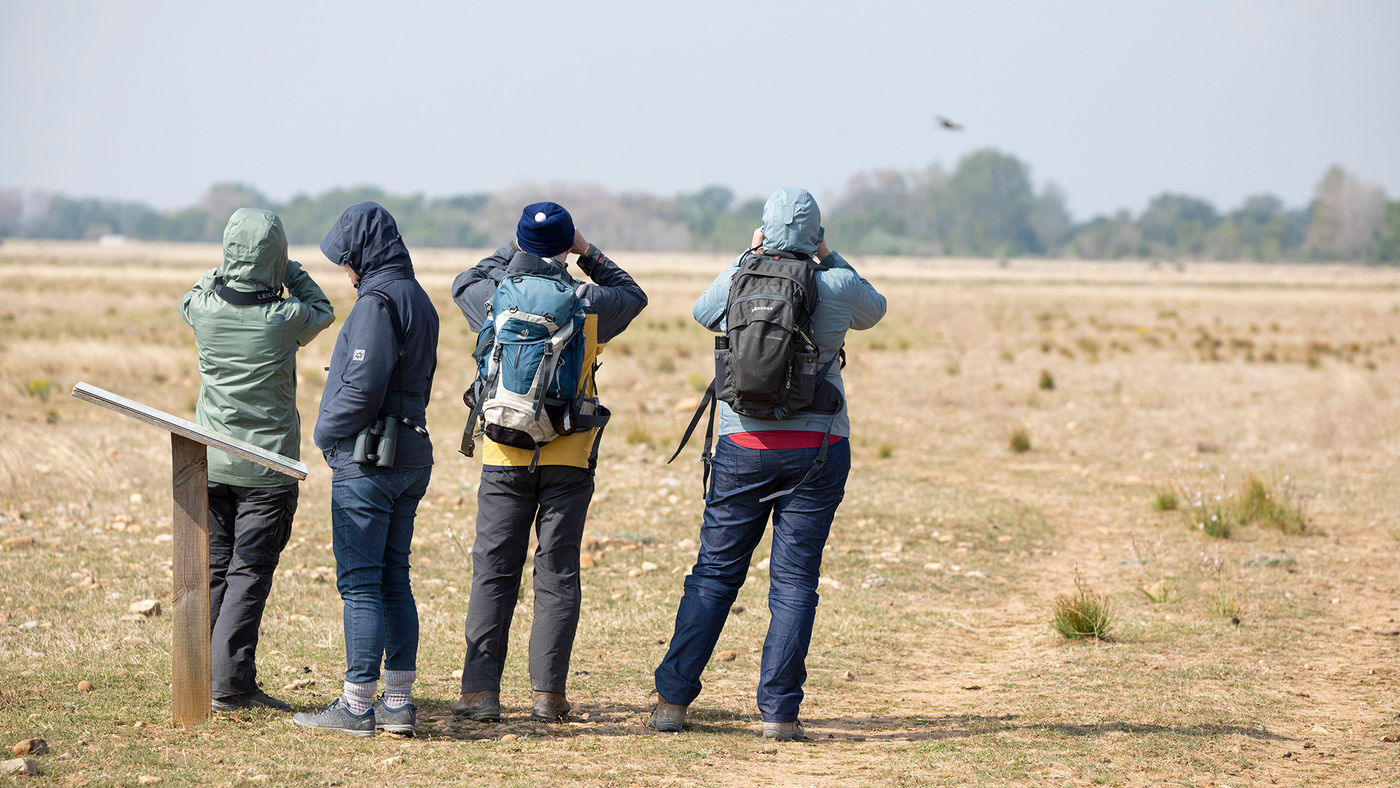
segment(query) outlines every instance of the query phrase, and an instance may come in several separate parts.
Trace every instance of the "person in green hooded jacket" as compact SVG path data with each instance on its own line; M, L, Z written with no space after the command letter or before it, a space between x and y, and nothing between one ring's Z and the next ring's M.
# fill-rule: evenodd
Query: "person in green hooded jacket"
M193 327L202 381L195 419L202 426L297 460L300 453L300 421L296 403L296 352L334 321L333 308L321 289L297 262L288 259L286 234L280 219L273 211L243 208L234 212L223 233L224 264L207 271L180 302L180 314ZM266 694L257 686L255 656L261 619L280 554L289 539L298 499L298 482L275 471L212 448L208 451L212 698L214 711L263 706L290 712L289 705Z

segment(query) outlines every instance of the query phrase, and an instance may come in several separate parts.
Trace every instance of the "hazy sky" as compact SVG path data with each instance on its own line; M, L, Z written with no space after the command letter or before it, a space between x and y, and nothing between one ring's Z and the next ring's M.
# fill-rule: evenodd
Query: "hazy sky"
M1261 190L1301 206L1328 165L1335 162L1400 196L1400 2L1194 2L882 2L871 0L644 2L86 2L0 0L0 185L148 201L164 208L191 203L216 180L246 181L278 200L339 185L374 183L393 191L441 195L504 188L521 182L586 181L668 195L720 182L744 196L764 196L779 185L803 185L829 200L856 171L951 166L967 151L991 145L1027 161L1038 185L1051 180L1065 188L1075 217L1142 206L1164 189L1202 196L1227 209ZM961 134L935 130L936 113L967 125Z

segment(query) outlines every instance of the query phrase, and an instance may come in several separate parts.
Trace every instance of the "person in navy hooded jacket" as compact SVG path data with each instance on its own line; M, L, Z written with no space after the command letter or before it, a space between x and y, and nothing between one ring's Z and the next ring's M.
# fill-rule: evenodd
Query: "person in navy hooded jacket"
M433 460L425 415L435 371L439 321L435 307L415 278L409 254L391 214L377 203L363 202L347 208L320 244L323 254L344 269L359 296L340 332L332 354L313 439L333 471L331 502L333 547L336 560L337 586L343 601L347 664L342 695L321 713L294 715L297 725L371 737L377 729L411 734L417 717L409 696L416 673L419 624L409 577L409 555L417 507L428 486ZM386 688L382 699L374 702L382 661ZM396 431L396 446L390 451L388 436Z

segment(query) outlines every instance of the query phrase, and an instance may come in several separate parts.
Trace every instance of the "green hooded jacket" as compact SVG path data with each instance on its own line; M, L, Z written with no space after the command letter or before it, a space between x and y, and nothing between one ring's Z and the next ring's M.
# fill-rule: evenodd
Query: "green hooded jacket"
M281 221L273 211L243 208L233 213L223 234L224 260L220 267L207 271L180 303L180 314L193 327L202 383L196 410L196 423L298 460L300 452L300 422L296 401L296 351L334 321L333 308L324 293L296 261L288 261L286 236ZM294 483L294 479L211 447L208 453L209 481L245 487L272 487Z

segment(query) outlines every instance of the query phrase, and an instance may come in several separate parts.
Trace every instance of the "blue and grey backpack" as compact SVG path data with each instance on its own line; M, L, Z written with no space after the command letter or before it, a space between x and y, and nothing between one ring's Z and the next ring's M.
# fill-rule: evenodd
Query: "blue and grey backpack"
M475 436L483 434L498 444L535 451L529 467L535 469L541 447L557 437L579 430L605 426L609 413L595 399L583 396L585 349L583 301L568 284L555 278L517 273L503 278L487 307L487 319L480 332L474 355L478 376L463 398L471 410L460 452L472 457Z

